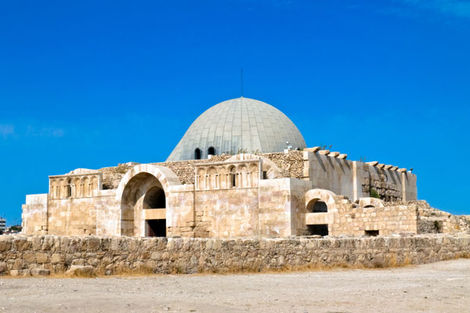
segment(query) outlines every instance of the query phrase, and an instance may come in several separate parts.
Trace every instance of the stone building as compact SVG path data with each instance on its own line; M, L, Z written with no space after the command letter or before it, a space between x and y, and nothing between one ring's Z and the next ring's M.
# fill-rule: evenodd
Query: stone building
M195 120L165 162L145 164L127 163L114 167L95 170L77 169L67 174L50 176L48 194L27 195L23 210L23 232L27 234L126 236L211 237L222 238L245 237L281 237L311 235L371 235L401 233L417 233L421 229L419 212L424 212L423 203L417 202L416 176L408 170L376 162L349 161L345 153L323 150L319 147L307 148L303 136L287 116L269 104L248 98L239 98L222 102L210 108ZM446 229L452 230L455 222Z

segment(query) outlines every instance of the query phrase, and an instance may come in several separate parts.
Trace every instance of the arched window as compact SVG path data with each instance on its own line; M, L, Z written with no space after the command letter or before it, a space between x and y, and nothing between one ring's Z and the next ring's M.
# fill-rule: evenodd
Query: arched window
M307 207L307 209L309 212L316 213L324 213L328 211L328 207L327 207L326 203L320 200L315 199L311 201L310 201Z
M215 155L216 153L215 152L215 148L213 147L209 147L208 150L208 155Z
M231 167L230 170L230 187L235 188L233 187L237 187L237 177L238 173L236 173L235 167Z
M195 151L195 158L196 160L201 159L201 155L202 153L200 149L198 148L196 148Z

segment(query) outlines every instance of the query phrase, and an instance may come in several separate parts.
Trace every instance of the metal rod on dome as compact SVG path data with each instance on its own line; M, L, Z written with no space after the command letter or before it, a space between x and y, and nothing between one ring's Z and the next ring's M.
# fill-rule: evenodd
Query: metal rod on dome
M241 69L240 78L240 82L241 86L240 84L241 92L241 97L243 97L243 90L244 92L243 87L243 66Z

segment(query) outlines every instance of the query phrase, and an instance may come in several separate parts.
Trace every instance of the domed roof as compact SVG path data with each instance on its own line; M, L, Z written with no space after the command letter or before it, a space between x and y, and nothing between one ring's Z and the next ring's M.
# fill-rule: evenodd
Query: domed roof
M194 121L178 144L170 155L167 161L187 160L207 157L211 148L211 154L220 154L225 153L234 154L242 152L252 153L257 152L265 153L270 152L280 152L287 148L287 141L293 149L306 147L303 137L293 122L284 114L274 107L264 102L242 97L222 102L208 109ZM201 152L197 156L196 148Z

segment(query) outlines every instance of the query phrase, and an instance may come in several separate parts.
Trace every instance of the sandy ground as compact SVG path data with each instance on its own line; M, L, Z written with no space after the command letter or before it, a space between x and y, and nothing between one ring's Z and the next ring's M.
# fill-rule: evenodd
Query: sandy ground
M351 312L371 313L384 312L454 312L463 313L470 312L470 258L411 267L376 270L343 270L293 273L218 275L181 275L77 279L63 278L0 278L0 313L5 312L158 312L316 312L330 313Z

